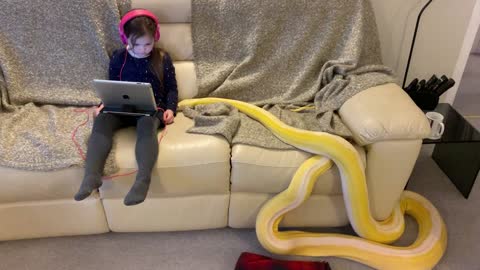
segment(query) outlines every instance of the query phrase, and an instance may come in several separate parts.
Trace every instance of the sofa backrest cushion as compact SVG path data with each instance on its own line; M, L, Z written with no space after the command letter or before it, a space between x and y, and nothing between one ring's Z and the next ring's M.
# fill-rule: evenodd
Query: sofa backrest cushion
M168 52L174 61L174 63L180 100L191 98L197 94L198 90L196 80L195 68L193 62L193 50L191 34L191 0L132 0L132 8L143 8L148 9L156 15L159 21L160 25L161 38L157 44L162 48Z

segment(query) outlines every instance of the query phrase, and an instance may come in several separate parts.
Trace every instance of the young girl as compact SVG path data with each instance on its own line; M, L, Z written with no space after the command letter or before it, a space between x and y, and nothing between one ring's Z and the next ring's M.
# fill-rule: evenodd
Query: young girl
M178 94L174 67L168 54L160 49L154 47L154 42L158 40L160 36L157 19L152 12L142 9L135 9L130 11L123 16L119 26L119 30L122 40L128 47L114 51L111 59L109 69L109 79L127 81L146 82L151 84L156 102L159 109L154 116L128 116L105 113L97 113L103 108L102 104L96 111L97 116L94 121L92 133L88 143L85 172L84 178L79 190L74 198L78 201L85 199L96 189L102 185L102 174L106 159L111 149L114 132L120 128L128 126L136 125L137 137L135 153L138 166L138 171L134 183L124 200L124 205L135 205L144 201L149 188L152 170L158 156L158 150L157 129L173 122L178 100Z

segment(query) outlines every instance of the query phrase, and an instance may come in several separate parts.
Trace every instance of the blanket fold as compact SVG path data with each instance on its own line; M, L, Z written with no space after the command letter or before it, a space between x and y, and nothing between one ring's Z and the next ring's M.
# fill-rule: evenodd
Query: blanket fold
M374 14L370 2L366 0L345 0L333 1L321 0L307 1L267 0L263 1L249 0L230 1L226 0L192 0L192 36L197 79L199 90L198 97L217 97L241 100L263 107L293 126L310 130L323 131L350 138L351 133L338 116L337 111L345 101L364 89L393 81L392 71L381 64L381 55ZM241 115L241 125L234 137L233 142L280 149L292 148L271 135L262 139L248 134L266 134L270 132L258 131L264 127ZM312 109L305 110L295 113L295 109L311 104ZM232 133L231 129L223 133Z
M121 14L129 9L131 5L128 0L84 0L80 1L30 0L3 1L0 13L0 165L21 169L44 171L82 165L83 161L72 138L74 130L88 119L87 123L76 131L76 138L82 150L86 152L86 143L92 127L92 119L91 112L77 110L83 107L95 105L99 103L91 84L93 79L107 79L108 71L109 55L121 45L117 29ZM111 155L107 163L106 172L114 172L115 166Z

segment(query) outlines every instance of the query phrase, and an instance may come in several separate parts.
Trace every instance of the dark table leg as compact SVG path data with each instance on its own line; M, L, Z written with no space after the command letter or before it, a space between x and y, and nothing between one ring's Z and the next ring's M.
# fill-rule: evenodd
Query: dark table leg
M466 199L469 196L480 168L480 142L465 142L463 143L453 143L437 144L434 149L432 157L443 171Z

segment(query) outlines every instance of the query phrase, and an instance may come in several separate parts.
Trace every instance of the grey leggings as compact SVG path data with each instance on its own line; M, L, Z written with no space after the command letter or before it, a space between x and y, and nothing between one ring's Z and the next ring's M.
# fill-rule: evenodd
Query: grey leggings
M107 113L100 113L94 120L92 133L88 142L88 146L85 170L86 175L102 175L103 169L105 165L106 159L112 147L113 136L115 131L123 127L136 125L137 137L135 153L138 166L138 171L137 176L147 176L148 180L158 156L158 148L157 131L160 125L164 127L162 119L163 114L156 116L144 116L140 117L124 116Z

